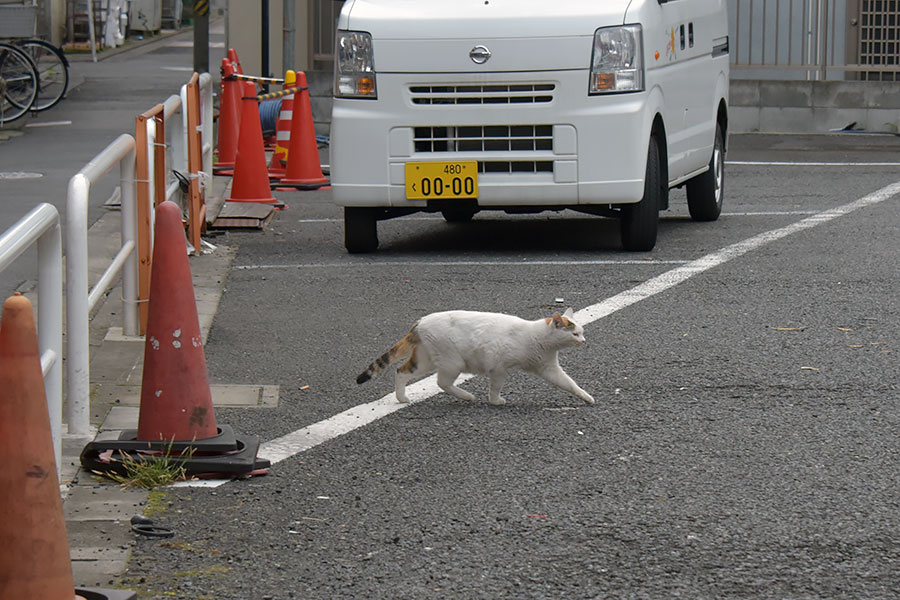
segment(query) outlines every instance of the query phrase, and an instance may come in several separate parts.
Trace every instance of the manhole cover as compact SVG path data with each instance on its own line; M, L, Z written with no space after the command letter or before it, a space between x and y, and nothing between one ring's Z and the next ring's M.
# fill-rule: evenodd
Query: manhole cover
M0 180L9 179L33 179L40 178L44 175L41 173L32 172L14 171L9 172L0 172Z

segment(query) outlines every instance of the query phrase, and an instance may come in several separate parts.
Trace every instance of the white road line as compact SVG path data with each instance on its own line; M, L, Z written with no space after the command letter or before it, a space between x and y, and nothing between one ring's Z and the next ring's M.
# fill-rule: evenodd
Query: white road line
M816 167L847 167L851 166L870 167L896 167L900 166L900 162L843 162L839 161L831 162L824 161L820 162L765 161L764 161L726 161L725 165L750 166L785 166Z
M621 265L669 265L686 264L688 260L643 260L639 259L625 260L535 260L524 259L517 261L427 261L423 260L409 261L374 260L364 262L360 261L336 263L311 263L243 265L232 266L233 270L301 269L310 268L369 268L387 266L498 266L596 266Z
M721 217L736 216L746 217L761 216L783 216L806 215L813 214L817 211L747 211L745 212L725 212L721 213ZM311 218L307 219L298 219L295 223L305 223L309 224L320 223L343 223L343 218ZM405 221L444 221L443 217L431 216L417 216L419 217L406 216L399 219ZM660 217L664 219L668 218L664 215ZM515 218L508 215L506 218Z
M575 313L574 321L587 325L643 300L665 291L695 276L782 238L826 223L857 210L883 202L900 193L900 182L895 182L855 201L817 213L787 226L768 231L728 246L652 278L634 287ZM432 375L408 387L410 404L399 404L392 393L370 403L359 405L324 420L262 444L257 457L270 460L273 465L322 443L364 426L414 403L427 399L441 392L436 383L436 376ZM217 487L231 480L207 480L195 482L183 482L176 485L189 486ZM460 377L460 383L472 379L471 374Z

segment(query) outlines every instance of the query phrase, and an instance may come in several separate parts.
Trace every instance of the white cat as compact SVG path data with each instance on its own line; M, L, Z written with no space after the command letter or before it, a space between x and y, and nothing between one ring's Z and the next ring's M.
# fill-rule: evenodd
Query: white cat
M458 310L433 313L420 319L405 336L357 377L357 383L362 384L385 368L409 356L408 360L397 369L395 384L396 396L399 402L408 402L404 388L411 379L437 371L437 383L442 390L464 400L476 400L472 394L453 384L461 373L486 374L490 377L490 402L497 405L506 403L500 393L512 369L517 368L537 375L558 387L573 394L589 404L594 404L594 399L563 371L558 362L558 350L584 343L583 327L572 321L573 312L570 307L563 315L556 313L550 318L528 321L512 315Z

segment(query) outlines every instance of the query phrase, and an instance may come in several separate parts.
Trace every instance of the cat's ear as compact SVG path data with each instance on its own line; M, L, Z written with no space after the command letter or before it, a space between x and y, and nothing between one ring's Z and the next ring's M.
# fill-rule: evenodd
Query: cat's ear
M563 327L565 324L563 319L557 311L552 317L551 320L554 327L559 328Z
M574 315L574 310L570 307L565 310L562 316L570 320L572 320Z

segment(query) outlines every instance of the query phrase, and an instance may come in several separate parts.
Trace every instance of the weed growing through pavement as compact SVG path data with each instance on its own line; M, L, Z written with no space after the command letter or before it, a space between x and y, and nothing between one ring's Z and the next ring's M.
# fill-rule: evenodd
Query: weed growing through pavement
M149 460L135 458L126 452L121 452L122 458L121 462L124 473L94 471L98 474L105 476L120 484L124 488L140 488L148 490L172 484L174 482L185 478L186 473L185 464L193 455L196 449L191 446L187 447L176 456L172 455L173 440L165 451L157 455L147 455L153 458Z

